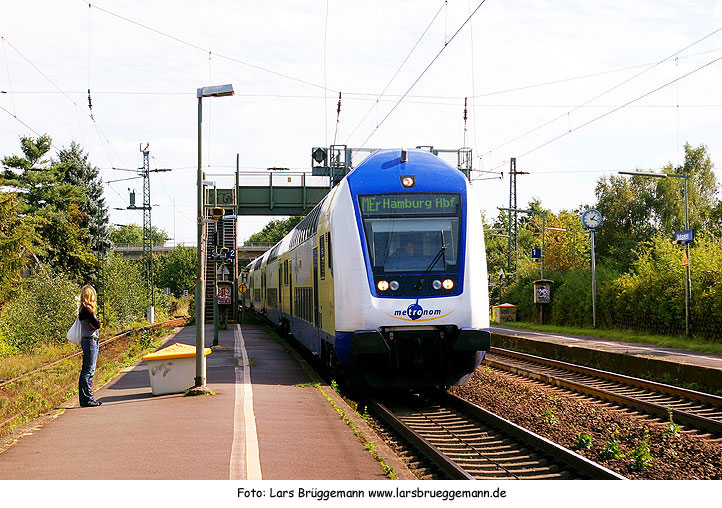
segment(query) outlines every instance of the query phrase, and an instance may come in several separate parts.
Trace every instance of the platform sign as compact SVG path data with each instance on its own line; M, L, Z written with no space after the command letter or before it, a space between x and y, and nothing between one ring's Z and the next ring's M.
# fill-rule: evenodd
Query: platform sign
M540 259L541 257L541 249L536 248L531 250L531 257L534 259Z
M231 294L231 286L228 284L222 284L222 286L219 282L218 293L218 305L229 305L232 303Z
M684 230L686 231L676 232L675 235L675 243L680 244L694 243L694 234L693 230Z

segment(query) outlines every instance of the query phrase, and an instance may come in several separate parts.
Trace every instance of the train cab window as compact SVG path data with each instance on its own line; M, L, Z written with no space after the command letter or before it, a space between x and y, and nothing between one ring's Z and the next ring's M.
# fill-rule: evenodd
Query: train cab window
M361 196L359 198L369 256L374 274L395 273L421 273L428 269L433 272L445 272L458 271L460 240L461 199L459 194L405 194Z

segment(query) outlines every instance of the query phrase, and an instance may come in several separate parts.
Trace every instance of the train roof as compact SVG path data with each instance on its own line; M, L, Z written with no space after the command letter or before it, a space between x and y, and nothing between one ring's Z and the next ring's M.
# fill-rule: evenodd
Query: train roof
M407 151L407 162L401 162L401 149L393 150L379 150L373 153L354 169L346 178L353 194L407 192L456 192L463 193L466 188L467 180L463 173L439 157L425 150L411 149ZM403 188L400 180L405 176L413 176L416 182L412 188Z

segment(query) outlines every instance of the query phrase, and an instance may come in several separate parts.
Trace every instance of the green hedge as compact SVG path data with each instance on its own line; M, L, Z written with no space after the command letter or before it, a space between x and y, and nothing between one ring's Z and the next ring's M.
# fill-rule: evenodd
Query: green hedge
M681 266L682 249L673 245L665 238L655 238L638 253L637 260L629 273L619 274L604 266L604 260L598 260L597 277L597 324L602 327L641 330L660 334L679 335L685 333L685 296L684 285L685 269ZM690 311L690 332L696 336L722 342L722 240L701 236L690 249L692 285ZM592 325L591 270L563 272L545 272L545 278L553 280L552 300L546 315L550 324L574 326L588 326ZM539 278L539 269L527 267L520 272L517 282L501 290L500 300L518 305L518 319L528 321L534 321L533 287L532 281Z

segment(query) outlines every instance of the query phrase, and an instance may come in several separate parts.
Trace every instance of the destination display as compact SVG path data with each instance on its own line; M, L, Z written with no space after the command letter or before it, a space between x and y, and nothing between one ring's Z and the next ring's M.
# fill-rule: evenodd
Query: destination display
M451 193L434 194L424 193L405 193L401 194L386 194L364 195L359 196L359 203L362 214L366 217L373 216L380 216L392 214L431 215L440 215L457 214L461 198L459 194Z

